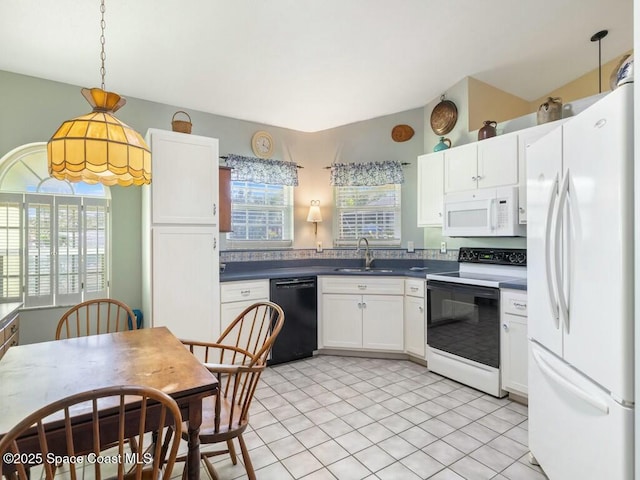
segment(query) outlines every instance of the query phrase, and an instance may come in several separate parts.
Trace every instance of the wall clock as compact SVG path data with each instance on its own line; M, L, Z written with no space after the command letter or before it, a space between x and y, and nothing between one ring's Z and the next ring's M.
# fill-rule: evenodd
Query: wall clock
M251 143L252 149L254 153L257 157L264 158L268 158L272 155L274 146L273 139L269 133L265 131L258 131L253 135Z

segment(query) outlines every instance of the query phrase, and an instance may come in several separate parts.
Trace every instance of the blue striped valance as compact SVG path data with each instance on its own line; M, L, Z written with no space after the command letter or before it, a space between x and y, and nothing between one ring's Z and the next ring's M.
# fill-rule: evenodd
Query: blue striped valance
M331 165L331 174L330 183L334 186L371 186L391 184L400 184L404 183L404 176L401 163L397 161L384 161L380 162L350 163L335 163Z
M294 186L298 186L298 175L296 163L286 161L265 159L229 154L226 159L226 165L232 168L231 179L239 181L248 181L258 183L282 185Z

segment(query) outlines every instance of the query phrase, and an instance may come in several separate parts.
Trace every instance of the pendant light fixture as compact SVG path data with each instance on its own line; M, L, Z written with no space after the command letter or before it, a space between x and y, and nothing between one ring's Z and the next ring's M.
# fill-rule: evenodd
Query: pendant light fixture
M149 184L151 180L151 154L148 146L140 134L112 115L127 102L116 93L105 91L105 2L101 0L100 10L101 14L101 88L82 89L82 94L93 108L92 112L64 122L53 135L47 145L49 173L53 178L74 182L83 181L90 184L101 183L108 186L117 185L123 186Z
M607 36L609 30L601 30L592 35L590 39L591 42L598 42L598 67L599 89L599 93L603 92L602 91L602 73L601 71L602 67L601 44L602 39Z

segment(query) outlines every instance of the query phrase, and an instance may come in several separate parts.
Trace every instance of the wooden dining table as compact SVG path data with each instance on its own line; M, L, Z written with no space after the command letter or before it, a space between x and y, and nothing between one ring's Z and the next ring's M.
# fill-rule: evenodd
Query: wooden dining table
M217 380L183 345L165 326L16 346L8 350L0 362L0 438L27 415L42 407L62 398L88 390L117 385L142 385L156 388L170 395L179 405L183 418L188 424L188 440L187 471L189 479L198 480L200 471L199 430L202 420L202 398L216 394L218 387ZM3 469L11 468L3 464Z

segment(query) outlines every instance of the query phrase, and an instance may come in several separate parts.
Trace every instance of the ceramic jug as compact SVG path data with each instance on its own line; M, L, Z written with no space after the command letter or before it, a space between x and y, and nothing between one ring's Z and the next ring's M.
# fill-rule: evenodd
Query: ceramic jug
M537 114L537 123L541 124L561 119L562 117L562 99L559 97L548 97L547 101L540 105Z
M433 151L435 152L450 148L451 147L451 143L450 139L444 137L440 137L440 141L434 146Z
M481 140L496 136L497 132L496 130L497 122L490 120L486 120L483 127L479 129L478 134L478 140Z

